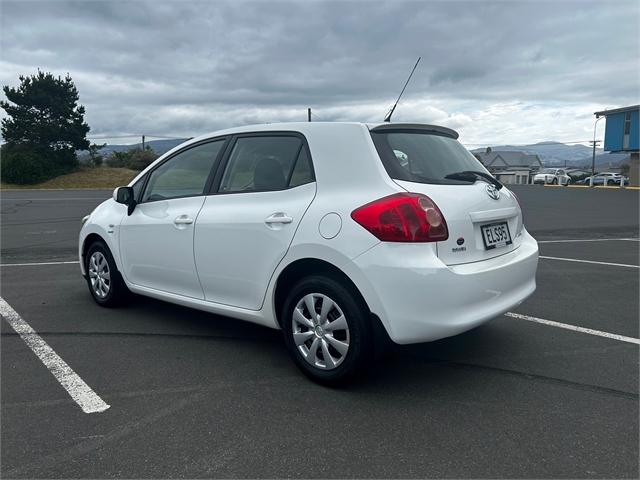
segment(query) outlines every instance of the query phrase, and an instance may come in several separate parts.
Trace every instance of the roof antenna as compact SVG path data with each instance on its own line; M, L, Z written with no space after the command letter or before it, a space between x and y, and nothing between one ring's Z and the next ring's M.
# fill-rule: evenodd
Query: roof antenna
M400 94L397 100L384 119L384 122L390 122L393 114L397 106L399 101L405 90L417 66L421 59L419 56Z

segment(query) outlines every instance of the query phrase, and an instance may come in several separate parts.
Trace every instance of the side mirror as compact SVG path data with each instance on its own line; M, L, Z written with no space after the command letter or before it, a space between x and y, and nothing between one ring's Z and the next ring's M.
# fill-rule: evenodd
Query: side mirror
M128 206L128 215L131 215L136 205L136 201L134 195L133 188L128 186L124 186L122 187L118 187L114 190L113 195L113 199L118 203L123 204Z

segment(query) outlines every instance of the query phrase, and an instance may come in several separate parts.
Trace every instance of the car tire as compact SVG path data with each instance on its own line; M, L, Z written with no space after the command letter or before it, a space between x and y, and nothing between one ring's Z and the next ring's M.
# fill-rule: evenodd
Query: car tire
M294 362L301 371L311 379L321 384L332 386L344 385L366 371L373 360L374 332L372 327L369 309L358 294L335 279L327 276L311 276L304 278L294 285L284 303L281 317L285 343Z
M86 280L91 294L96 303L101 306L110 308L122 305L129 298L130 293L116 265L112 255L109 249L105 243L101 241L95 241L88 249L84 259L85 263Z
M551 183L552 185L556 185L558 184L558 180L557 178L553 178Z
M571 183L571 179L567 179L567 182L566 180L565 186L569 186Z

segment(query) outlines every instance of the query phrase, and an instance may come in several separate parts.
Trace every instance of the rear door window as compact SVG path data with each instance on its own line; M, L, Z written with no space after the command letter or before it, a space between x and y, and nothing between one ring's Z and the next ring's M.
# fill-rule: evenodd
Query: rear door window
M231 152L220 184L219 193L256 192L282 190L314 181L309 158L301 138L297 136L269 136L261 135L252 137L239 137L236 141Z
M480 162L460 143L455 138L431 132L404 130L395 131L386 130L377 133L374 129L371 133L374 144L385 168L390 177L394 179L420 183L451 184L469 184L468 180L452 179L447 176L462 172L473 171L488 172Z

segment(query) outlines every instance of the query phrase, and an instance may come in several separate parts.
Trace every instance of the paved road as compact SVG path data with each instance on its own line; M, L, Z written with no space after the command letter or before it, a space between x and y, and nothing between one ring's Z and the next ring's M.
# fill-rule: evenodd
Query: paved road
M3 263L13 263L22 261L57 260L69 260L77 256L77 241L82 217L88 214L112 193L105 190L75 190L67 191L53 190L49 191L41 190L32 191L24 190L0 191L2 229L1 234L1 251Z
M348 389L327 389L311 383L299 374L286 355L279 332L139 297L127 307L115 310L101 309L93 303L75 265L2 267L2 296L111 407L103 413L84 414L8 324L0 321L2 347L0 354L2 477L120 477L455 477L638 478L638 344L503 316L471 332L442 341L398 348L377 363L372 374ZM612 239L638 236L638 192L590 191L524 187L517 189L530 230L544 241L571 238L610 240L594 242L540 243L543 256L639 266L638 242ZM638 339L638 268L541 259L537 292L514 312ZM78 220L109 192L2 192L2 263L74 259Z
M1 239L1 252L4 263L41 260L74 260L77 255L77 239L80 228L80 220L111 195L111 190L39 191L0 191L2 228ZM580 238L584 236L620 236L637 234L639 215L638 191L602 189L553 188L538 186L513 186L514 190L521 200L528 230L540 239L556 235L565 235L569 238Z
M567 188L525 185L512 188L520 200L523 208L527 228L539 239L562 235L566 238L578 238L600 236L637 235L639 220L639 194L638 190Z

